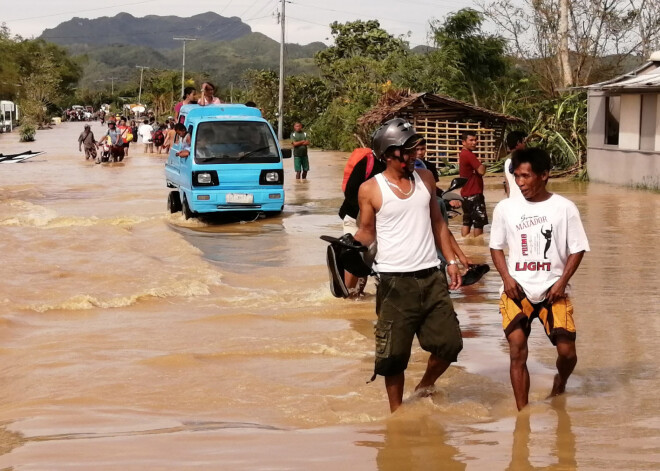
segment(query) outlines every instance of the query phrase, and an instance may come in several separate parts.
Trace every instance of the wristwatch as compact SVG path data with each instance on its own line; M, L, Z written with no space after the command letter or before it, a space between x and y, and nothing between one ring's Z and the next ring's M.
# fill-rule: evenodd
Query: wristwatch
M454 260L456 259L448 261L448 265L458 265L458 260Z

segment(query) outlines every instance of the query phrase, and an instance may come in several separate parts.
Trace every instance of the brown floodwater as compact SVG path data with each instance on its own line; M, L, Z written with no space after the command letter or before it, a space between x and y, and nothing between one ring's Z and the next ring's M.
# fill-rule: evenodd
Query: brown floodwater
M44 150L49 153L17 165L0 164L0 469L33 470L87 469L368 470L660 469L660 290L660 194L602 185L552 180L551 189L573 200L579 207L592 246L573 280L579 362L564 397L546 401L554 373L555 351L536 322L530 339L531 405L518 415L508 379L508 352L497 309L499 277L493 269L480 284L453 293L455 305L466 339L459 362L440 378L431 397L414 397L410 388L422 376L426 355L415 345L410 366L404 407L390 417L382 378L366 385L373 368L374 286L370 282L366 299L356 302L335 299L329 293L321 234L340 235L341 225L336 212L341 202L340 182L346 153L312 151L309 182L294 182L291 161L286 161L286 203L283 215L264 219L188 221L167 213L163 156L143 155L134 145L123 164L96 165L86 161L76 146L81 123L66 123L37 133L37 142L20 145L17 133L0 135L0 152ZM477 262L489 261L486 239L459 241L468 255ZM487 178L488 213L503 195L500 176ZM103 127L94 122L91 127L98 137ZM452 231L460 232L459 220L453 220Z

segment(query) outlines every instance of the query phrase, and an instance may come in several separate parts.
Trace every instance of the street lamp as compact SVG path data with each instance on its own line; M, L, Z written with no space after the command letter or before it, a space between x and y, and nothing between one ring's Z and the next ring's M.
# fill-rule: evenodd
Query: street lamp
M181 96L183 97L184 92L185 74L185 67L186 45L186 41L193 41L197 39L189 38L180 38L174 37L173 40L178 40L183 41L183 54L182 69L181 90Z

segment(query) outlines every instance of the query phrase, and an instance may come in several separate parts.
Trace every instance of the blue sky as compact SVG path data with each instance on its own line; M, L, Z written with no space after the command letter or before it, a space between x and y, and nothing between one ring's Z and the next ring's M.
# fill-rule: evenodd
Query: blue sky
M16 2L1 0L2 5L0 21L6 23L12 33L26 37L39 36L44 29L53 27L74 17L93 18L104 16L113 16L123 11L138 17L149 15L166 15L189 16L210 11L226 16L238 16L251 26L253 30L267 35L279 41L280 30L276 20L276 15L280 4L280 0L196 0L189 5L185 2L170 0L138 0L131 2L120 0L28 0ZM335 0L289 0L286 5L287 27L287 42L304 44L315 41L330 42L329 23L336 20L342 22L358 19L377 19L388 32L395 35L411 35L408 39L413 46L428 43L429 21L443 18L447 13L476 4L473 0Z

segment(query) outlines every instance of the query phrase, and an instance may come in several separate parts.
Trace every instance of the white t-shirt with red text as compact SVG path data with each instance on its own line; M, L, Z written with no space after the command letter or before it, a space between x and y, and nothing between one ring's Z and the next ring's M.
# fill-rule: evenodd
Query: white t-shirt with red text
M490 237L490 248L503 250L508 248L507 266L510 275L520 284L530 302L539 303L545 299L547 290L562 276L569 255L590 249L577 207L570 200L553 193L550 198L541 202L530 202L523 198L508 198L499 202L494 211ZM566 288L566 294L570 294L570 283Z

